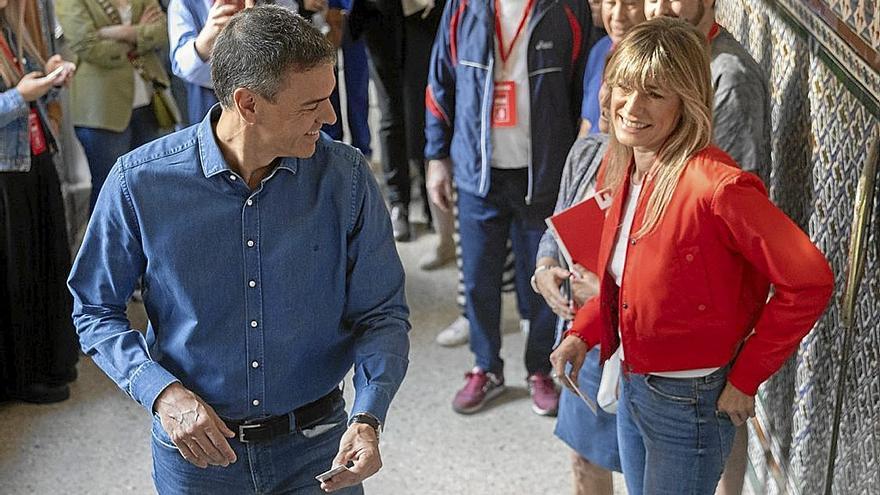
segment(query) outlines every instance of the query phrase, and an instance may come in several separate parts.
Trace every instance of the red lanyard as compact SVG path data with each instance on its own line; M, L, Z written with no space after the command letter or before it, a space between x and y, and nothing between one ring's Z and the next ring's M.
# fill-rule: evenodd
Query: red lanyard
M0 36L0 49L2 49L4 56L8 59L11 64L19 70L19 72L23 74L24 70L21 63L14 55L7 41L4 36Z
M709 42L711 43L720 33L720 26L717 22L712 24L712 26L707 36Z
M528 0L528 1L514 36L506 50L505 49L500 17L500 0L494 0L495 10L495 28L499 46L499 52L503 65L507 61L515 45L525 26L526 22L534 4L534 0Z

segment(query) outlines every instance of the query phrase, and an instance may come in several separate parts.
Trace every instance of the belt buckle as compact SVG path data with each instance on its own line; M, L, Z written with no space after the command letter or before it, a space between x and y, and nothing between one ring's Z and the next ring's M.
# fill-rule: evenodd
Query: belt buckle
M254 430L263 427L263 424L259 423L253 424L243 424L239 425L238 430L239 430L238 435L238 440L243 443L250 443L253 441L246 439L246 432L249 430Z

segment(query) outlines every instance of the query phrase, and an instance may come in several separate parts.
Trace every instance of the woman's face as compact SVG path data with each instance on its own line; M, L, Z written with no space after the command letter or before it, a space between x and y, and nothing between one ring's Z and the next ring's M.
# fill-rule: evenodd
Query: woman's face
M0 10L4 9L6 8L8 4L8 0L0 0Z
M616 138L620 143L634 148L639 151L657 153L678 124L682 103L680 97L669 89L655 87L649 84L645 92L617 85L612 88L610 114Z
M644 0L603 0L602 5L602 16L605 29L611 39L612 43L616 45L625 35L631 28L645 21Z

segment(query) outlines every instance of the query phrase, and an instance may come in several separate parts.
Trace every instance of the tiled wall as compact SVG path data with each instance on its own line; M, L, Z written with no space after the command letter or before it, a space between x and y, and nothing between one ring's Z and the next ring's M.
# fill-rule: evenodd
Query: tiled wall
M754 433L750 442L750 454L758 493L822 494L844 328L841 322L841 301L849 264L848 252L856 188L871 138L880 138L880 76L872 62L851 48L856 44L839 35L841 29L829 26L829 18L834 16L863 42L863 46L880 52L880 5L873 0L845 0L823 3L819 0L717 0L718 18L750 51L769 76L773 108L773 169L771 185L773 199L805 229L830 260L836 276L836 291L828 310L785 368L760 389L760 417L765 443ZM834 494L880 494L880 260L880 207L874 207L865 273L856 310L854 347L845 381L848 391L844 405L834 487Z

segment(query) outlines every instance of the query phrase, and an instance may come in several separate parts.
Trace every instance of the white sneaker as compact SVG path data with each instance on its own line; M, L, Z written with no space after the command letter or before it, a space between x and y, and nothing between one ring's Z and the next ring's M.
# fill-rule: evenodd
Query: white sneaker
M466 344L469 340L469 322L465 316L460 316L455 320L449 326L438 334L435 341L440 345L446 347L452 347Z

